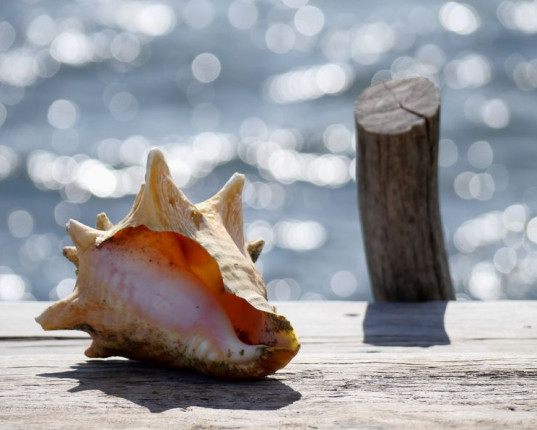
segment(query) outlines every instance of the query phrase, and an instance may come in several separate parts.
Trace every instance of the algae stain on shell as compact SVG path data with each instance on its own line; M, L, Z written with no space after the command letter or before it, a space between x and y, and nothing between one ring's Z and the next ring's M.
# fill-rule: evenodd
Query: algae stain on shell
M268 303L263 279L254 264L262 249L262 240L244 243L241 194L245 176L235 174L215 196L195 206L174 184L162 152L153 148L148 157L146 178L130 212L115 226L104 213L98 215L96 229L72 220L66 226L75 246L64 248L64 255L77 266L77 281L73 294L49 307L36 319L45 330L68 329L83 330L91 335L93 342L85 354L90 357L121 356L171 367L190 368L216 376L231 379L262 377L284 367L298 352L300 345L291 324Z

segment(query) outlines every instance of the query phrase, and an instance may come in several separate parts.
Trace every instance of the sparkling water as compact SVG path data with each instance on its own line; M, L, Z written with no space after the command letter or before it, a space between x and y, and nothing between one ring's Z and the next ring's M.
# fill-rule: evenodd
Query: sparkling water
M246 239L265 238L265 249L258 262L266 280L270 299L371 299L356 199L353 101L369 85L393 78L424 76L436 83L443 94L439 170L441 207L452 274L459 299L537 299L537 1L379 1L237 0L143 1L135 0L21 1L1 2L0 14L0 300L47 300L67 296L74 286L74 268L61 254L62 246L71 245L63 227L70 217L92 225L98 212L106 211L114 223L127 213L143 179L147 150L158 145L166 154L175 180L193 202L204 200L217 191L235 170L247 175L244 193Z

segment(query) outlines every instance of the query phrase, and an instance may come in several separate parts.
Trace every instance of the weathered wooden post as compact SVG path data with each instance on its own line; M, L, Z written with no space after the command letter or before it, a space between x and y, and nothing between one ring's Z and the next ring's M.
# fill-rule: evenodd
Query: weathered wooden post
M451 300L455 298L450 276L444 244L439 208L437 171L440 97L435 85L424 78L410 78L381 83L365 90L358 99L355 106L355 116L357 131L357 175L360 211L365 248L374 297L378 301L410 301Z

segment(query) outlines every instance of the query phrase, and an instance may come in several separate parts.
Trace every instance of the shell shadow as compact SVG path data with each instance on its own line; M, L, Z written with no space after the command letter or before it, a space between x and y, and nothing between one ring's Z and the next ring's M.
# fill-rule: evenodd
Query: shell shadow
M444 321L448 302L437 301L437 302L402 303L390 302L369 304L363 321L364 343L379 346L389 346L428 347L436 345L450 345L450 339L446 331Z
M183 409L194 406L217 409L248 410L276 410L292 404L302 398L301 394L277 379L271 378L233 382L217 380L207 376L187 371L157 367L134 361L122 360L92 360L72 366L70 371L40 374L41 377L77 380L79 385L67 391L74 393L90 390L97 390L107 395L125 399L133 403L146 408L152 413L158 413L177 408Z

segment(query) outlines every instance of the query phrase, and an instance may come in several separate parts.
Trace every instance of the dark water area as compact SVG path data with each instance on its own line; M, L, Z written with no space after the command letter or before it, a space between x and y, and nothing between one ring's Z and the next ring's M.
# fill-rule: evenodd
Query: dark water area
M82 0L69 2L28 0L0 4L0 300L47 300L65 296L74 288L74 267L60 255L62 247L71 244L63 226L71 217L93 226L97 213L105 211L115 223L128 212L144 175L146 152L156 145L166 154L174 179L194 203L212 196L236 170L247 176L244 194L246 239L263 237L267 245L258 263L266 280L270 299L371 299L358 215L356 194L353 107L356 97L371 84L394 78L425 75L440 88L442 103L439 183L441 207L452 274L459 299L537 299L537 1L478 1L474 2L251 0L218 2L211 0L170 1Z

